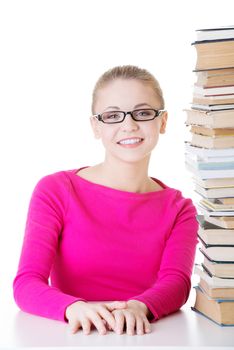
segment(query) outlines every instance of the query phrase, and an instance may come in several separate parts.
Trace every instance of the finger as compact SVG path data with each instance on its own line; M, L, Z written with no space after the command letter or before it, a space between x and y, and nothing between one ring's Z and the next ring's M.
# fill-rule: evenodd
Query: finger
M124 329L125 322L125 318L123 312L120 310L116 310L112 312L114 313L113 314L115 318L115 326L114 331L118 334L122 334Z
M112 311L116 309L123 309L127 307L127 302L123 301L114 301L116 302L106 303L104 304L110 312L111 311Z
M86 318L86 319L81 320L81 323L84 334L86 334L86 335L90 333L91 325L90 321Z
M113 329L104 318L103 320L104 326L109 330L113 330Z
M143 318L144 326L145 333L150 333L151 331L151 325L147 318L145 318L147 317Z
M69 321L69 324L70 330L72 334L76 333L81 326L81 323L77 320L71 320L73 321Z
M136 333L139 335L143 335L144 333L144 322L142 318L141 317L137 317L136 320Z
M135 322L136 324L135 316L130 312L126 310L124 313L126 321L126 332L128 335L132 335L136 332L134 330L135 328Z
M106 321L107 321L108 325L113 329L115 328L115 319L112 313L105 308L106 307L101 306L98 308L98 312L101 317Z
M96 328L99 333L103 335L106 334L106 328L103 321L97 312L93 312L90 316L90 319Z
M109 331L111 331L115 329L113 328L112 328L107 322L107 326L106 326Z

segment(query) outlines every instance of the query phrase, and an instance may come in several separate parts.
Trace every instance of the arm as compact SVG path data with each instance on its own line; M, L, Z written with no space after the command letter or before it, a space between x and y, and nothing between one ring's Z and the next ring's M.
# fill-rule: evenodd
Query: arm
M151 321L153 321L176 311L187 301L191 287L191 277L196 251L196 245L198 242L197 236L198 224L196 220L196 210L190 199L183 199L183 203L180 208L170 234L166 242L159 271L157 277L156 281L152 287L146 290L141 294L131 298L131 300L138 300L144 303L152 314Z
M15 300L18 306L24 311L41 316L59 320L65 320L64 315L64 311L68 305L78 300L85 300L71 295L64 294L56 288L49 286L48 280L52 266L57 250L58 244L63 227L63 220L66 214L69 192L69 184L63 177L59 177L55 175L48 175L40 180L34 189L29 206L24 239L18 270L13 286Z

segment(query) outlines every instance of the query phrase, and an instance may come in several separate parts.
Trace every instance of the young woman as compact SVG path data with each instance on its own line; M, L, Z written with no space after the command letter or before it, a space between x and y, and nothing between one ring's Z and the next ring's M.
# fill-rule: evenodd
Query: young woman
M29 206L23 245L17 274L14 281L14 296L17 304L24 311L38 315L68 322L73 332L82 329L87 335L94 326L102 335L111 329L119 334L144 334L150 331L150 323L178 310L188 299L191 286L191 277L197 241L197 231L196 210L191 199L184 198L179 190L171 188L156 178L147 175L151 153L158 142L159 134L165 132L167 119L162 92L156 79L147 71L134 66L120 66L109 70L102 75L96 84L93 94L91 125L96 138L101 140L105 149L105 157L102 163L54 173L40 179L33 192Z

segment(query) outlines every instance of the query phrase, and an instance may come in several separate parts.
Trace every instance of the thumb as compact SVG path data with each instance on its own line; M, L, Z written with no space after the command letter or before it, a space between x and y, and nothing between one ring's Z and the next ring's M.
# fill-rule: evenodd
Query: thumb
M116 309L123 309L127 307L127 302L125 301L113 301L115 302L107 303L105 304L108 310L111 311L115 310Z

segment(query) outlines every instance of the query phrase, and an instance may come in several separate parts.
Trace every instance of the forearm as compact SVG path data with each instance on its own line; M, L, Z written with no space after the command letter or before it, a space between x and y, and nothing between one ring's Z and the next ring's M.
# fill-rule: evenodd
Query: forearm
M149 310L148 319L152 322L176 311L180 309L184 305L188 298L191 287L191 283L189 278L170 275L169 276L141 294L130 299L134 300L138 300L142 302L146 305ZM152 314L154 316L149 316Z
M66 321L65 316L65 312L67 307L71 304L79 300L84 300L84 299L75 297L61 292L57 288L51 287L44 281L39 278L29 276L21 275L17 275L14 281L14 297L17 304L19 308L23 311L34 314L40 316L62 321Z

